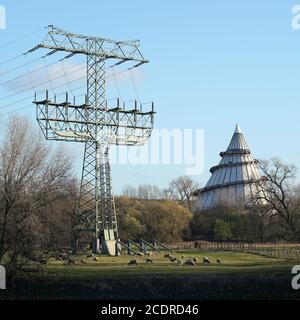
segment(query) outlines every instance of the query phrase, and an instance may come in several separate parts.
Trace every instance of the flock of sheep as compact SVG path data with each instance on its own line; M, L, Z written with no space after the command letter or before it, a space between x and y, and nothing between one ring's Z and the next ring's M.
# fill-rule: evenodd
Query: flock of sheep
M196 264L198 261L199 260L195 257L190 257L186 259L185 260L185 255L181 255L180 259L168 253L165 254L164 255L164 259L169 259L170 262L175 264L176 263L179 265L185 265L196 266ZM138 261L137 259L133 259L128 262L129 267L130 266L136 266L138 265ZM205 263L209 264L213 262L207 257L203 257L202 263L205 264ZM145 262L146 264L151 263L153 263L153 260L149 258L146 258ZM219 258L217 258L216 261L217 264L222 264L222 260Z
M70 252L62 251L60 252L54 256L56 261L59 261L64 262L65 265L75 265L76 263L76 261L70 256L71 254ZM93 254L89 254L85 256L87 257L81 259L80 262L82 264L87 264L91 261L97 262L100 260Z
M198 261L197 257L191 257L185 258L185 255L182 254L180 258L174 256L169 253L164 253L164 259L168 259L172 264L176 264L181 266L184 265L195 266ZM70 257L70 253L63 251L55 255L56 261L62 261L66 265L72 265L76 264L75 260ZM87 257L81 259L80 262L82 264L88 264L90 261L97 262L99 261L97 257L93 254L89 254L85 256ZM144 263L149 264L153 264L154 260L149 257L154 254L151 252L147 252L146 254L140 253L137 255L145 257ZM128 263L129 266L137 266L139 262L137 259L131 259ZM213 263L208 257L204 256L202 260L202 264L208 264ZM222 264L222 260L219 258L217 258L216 261L217 264Z

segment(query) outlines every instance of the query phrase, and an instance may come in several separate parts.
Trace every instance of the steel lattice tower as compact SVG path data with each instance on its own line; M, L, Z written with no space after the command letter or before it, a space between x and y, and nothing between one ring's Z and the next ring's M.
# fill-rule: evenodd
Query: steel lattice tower
M50 97L47 90L45 94L45 99L38 100L36 94L34 102L36 104L37 120L47 140L84 142L85 146L79 202L77 209L77 219L74 244L76 248L78 238L82 232L92 232L95 239L94 252L99 252L101 247L103 252L112 255L116 254L116 241L118 233L111 179L108 149L111 144L124 145L141 145L148 139L152 131L154 119L154 110L152 102L148 111L143 111L145 104L138 104L136 100L130 102L130 110L128 104L117 99L107 101L105 95L105 60L110 59L118 59L117 65L128 61L138 62L132 68L137 67L149 61L143 58L139 48L139 41L117 41L97 37L93 37L74 34L49 25L48 33L42 42L28 52L43 48L50 50L46 55L51 55L59 51L69 52L65 59L77 54L85 55L87 60L87 91L85 102L80 105L70 102L67 93L64 101L58 102L55 95L53 101Z

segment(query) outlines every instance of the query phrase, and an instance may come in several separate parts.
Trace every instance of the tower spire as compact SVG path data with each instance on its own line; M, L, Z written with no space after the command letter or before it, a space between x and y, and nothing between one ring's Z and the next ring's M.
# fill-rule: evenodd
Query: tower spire
M235 133L242 133L242 131L239 125L240 124L236 124L235 131Z

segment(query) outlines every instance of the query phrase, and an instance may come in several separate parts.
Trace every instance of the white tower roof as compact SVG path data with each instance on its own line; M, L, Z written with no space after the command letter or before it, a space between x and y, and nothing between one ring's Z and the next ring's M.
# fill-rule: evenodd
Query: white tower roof
M258 191L258 187L257 182L261 180L261 177L257 165L258 161L253 158L248 145L246 141L239 125L237 124L232 138L226 151L220 153L221 158L222 158L218 165L214 166L209 170L212 174L205 187L199 190L198 194L198 198L196 201L195 210L206 210L215 206L221 203L236 206L240 206L252 198Z

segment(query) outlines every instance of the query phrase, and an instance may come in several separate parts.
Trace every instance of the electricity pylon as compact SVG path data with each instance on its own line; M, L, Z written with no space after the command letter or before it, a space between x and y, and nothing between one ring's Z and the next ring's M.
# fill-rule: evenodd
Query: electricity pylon
M144 111L145 104L138 104L136 100L131 101L130 105L117 99L113 100L106 100L105 93L105 60L110 59L117 59L116 65L129 61L137 62L132 68L137 67L148 62L142 55L139 49L139 41L116 41L99 37L94 37L74 34L49 25L48 33L42 42L28 52L43 48L50 50L46 55L51 55L59 51L68 52L67 58L77 54L85 55L87 62L87 93L83 104L77 104L69 101L67 92L64 101L58 102L56 98L51 99L47 90L45 94L45 99L38 100L35 94L36 113L37 120L47 140L84 142L85 146L79 202L77 209L77 221L75 231L74 251L76 251L78 239L82 232L92 232L94 236L94 252L101 252L112 255L116 255L116 242L118 234L114 200L112 190L110 167L108 151L110 145L142 145L150 137L153 127L155 111L152 102L148 111Z

